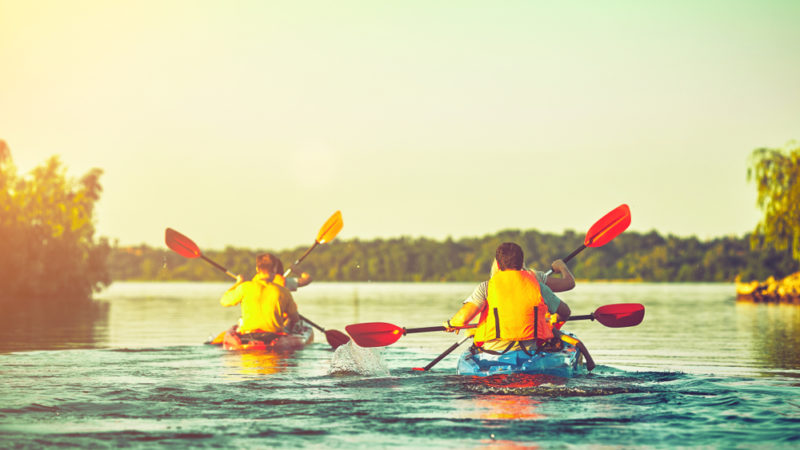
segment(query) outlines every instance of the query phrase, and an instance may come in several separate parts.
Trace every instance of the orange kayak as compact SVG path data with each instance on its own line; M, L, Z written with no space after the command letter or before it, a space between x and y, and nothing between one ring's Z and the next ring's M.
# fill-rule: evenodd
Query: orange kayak
M291 334L283 333L263 332L243 334L236 332L236 325L222 333L212 340L207 341L206 344L222 346L225 350L251 350L284 351L298 350L313 342L313 329L304 322L301 321L297 328L296 332Z

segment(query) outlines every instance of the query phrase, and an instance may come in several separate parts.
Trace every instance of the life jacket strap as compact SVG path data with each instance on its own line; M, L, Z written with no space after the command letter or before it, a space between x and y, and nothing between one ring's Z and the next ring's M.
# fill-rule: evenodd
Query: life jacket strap
M511 341L507 347L502 351L500 352L483 348L483 347L476 346L474 345L470 347L470 352L474 355L478 353L484 353L492 355L502 355L508 352L518 341Z
M493 308L494 317L495 325L495 336L496 340L501 338L500 331L500 326L499 313L497 308Z

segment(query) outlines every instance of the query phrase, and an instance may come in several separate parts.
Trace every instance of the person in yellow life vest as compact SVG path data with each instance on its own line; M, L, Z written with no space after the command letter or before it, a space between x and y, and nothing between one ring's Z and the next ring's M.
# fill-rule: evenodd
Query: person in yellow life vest
M242 317L237 332L242 334L266 332L277 333L289 333L299 321L298 309L290 291L285 285L285 281L282 275L283 265L279 258L272 254L267 253L258 255L256 262L257 274L249 281L245 281L242 276L238 274L236 283L222 295L220 302L223 306L228 307L241 304ZM299 282L303 281L302 275Z
M456 327L464 326L480 314L474 337L474 345L482 351L501 353L518 350L536 350L539 344L554 338L554 330L549 317L557 313L559 322L568 319L571 313L569 306L558 298L548 284L540 282L541 278L535 273L524 269L524 255L522 249L515 243L505 242L496 249L492 278L486 284L486 293L484 297L474 295L466 301L456 314L444 324L448 331L457 331ZM553 263L553 269L562 275L563 282L554 284L559 288L570 288L574 286L574 278L564 262L559 260Z

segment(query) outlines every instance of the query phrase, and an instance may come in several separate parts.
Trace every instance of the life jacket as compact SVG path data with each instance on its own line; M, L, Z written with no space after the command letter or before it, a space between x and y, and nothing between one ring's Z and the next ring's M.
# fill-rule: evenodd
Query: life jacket
M539 283L534 275L526 271L505 270L499 271L493 275L488 284L487 303L481 313L474 340L476 345L480 346L486 341L498 339L508 341L521 341L534 339L545 340L553 338L553 328L548 319L548 310L542 296Z
M281 333L288 332L285 328L290 316L297 316L297 307L289 291L284 287L285 279L280 275L275 275L273 279L268 279L259 274L253 277L251 287L243 287L248 291L242 300L242 315L239 326L238 331L243 334L258 332Z
M285 287L286 287L286 279L280 274L275 274L273 277L272 282L280 286Z

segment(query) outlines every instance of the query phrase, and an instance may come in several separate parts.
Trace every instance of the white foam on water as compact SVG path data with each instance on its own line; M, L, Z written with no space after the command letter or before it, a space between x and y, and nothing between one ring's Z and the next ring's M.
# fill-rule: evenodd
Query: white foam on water
M382 357L382 348L365 348L357 346L351 339L347 344L339 346L334 352L328 374L352 374L374 376L389 376L389 371L388 366Z

